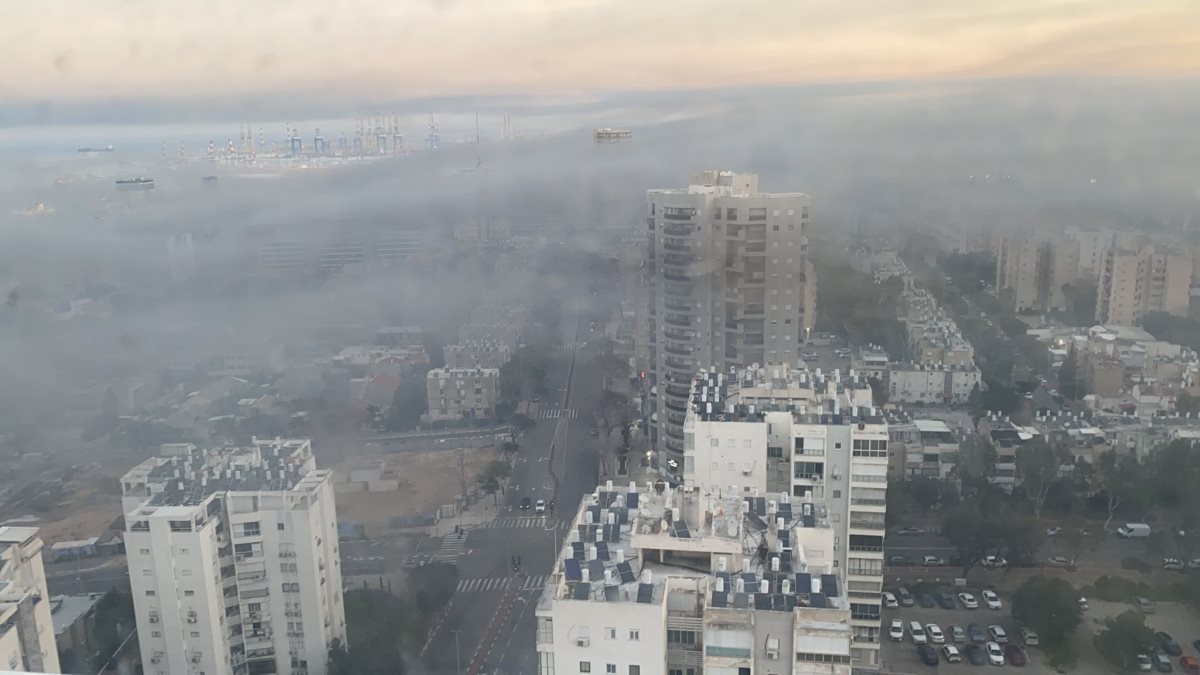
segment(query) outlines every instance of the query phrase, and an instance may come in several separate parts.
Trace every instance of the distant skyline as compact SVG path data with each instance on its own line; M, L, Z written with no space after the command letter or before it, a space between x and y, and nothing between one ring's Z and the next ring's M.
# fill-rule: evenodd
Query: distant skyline
M957 0L723 0L348 0L339 4L315 0L211 0L207 2L152 2L148 0L61 0L10 4L0 30L0 90L8 102L77 106L91 101L231 101L290 96L302 101L341 97L363 103L446 96L538 96L564 100L615 91L800 84L842 81L889 81L1053 75L1174 76L1200 74L1200 4L1193 0L1011 0L987 5Z

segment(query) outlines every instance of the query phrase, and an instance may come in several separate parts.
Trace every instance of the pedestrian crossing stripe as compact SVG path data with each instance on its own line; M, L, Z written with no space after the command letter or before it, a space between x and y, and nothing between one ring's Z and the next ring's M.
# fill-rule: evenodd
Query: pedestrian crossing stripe
M525 528L537 528L544 527L544 518L540 517L508 517L506 518L497 518L491 521L477 525L474 529L502 529Z
M433 557L435 561L444 562L455 564L465 544L465 536L461 537L453 534L449 534L443 537L441 546Z
M576 419L578 416L578 411L574 409L547 409L539 410L535 418L541 420L560 419Z
M487 577L483 578L468 578L459 580L456 591L462 593L498 591L506 589L513 577ZM523 591L539 590L544 587L549 578L548 574L525 577L518 579L518 590Z

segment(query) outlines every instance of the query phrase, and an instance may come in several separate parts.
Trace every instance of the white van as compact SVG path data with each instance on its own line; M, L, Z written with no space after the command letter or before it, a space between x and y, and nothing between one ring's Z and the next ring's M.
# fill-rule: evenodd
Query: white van
M928 640L924 627L917 621L910 621L909 626L909 630L912 641L915 644L926 644Z
M1150 525L1143 523L1126 523L1116 529L1118 535L1124 538L1130 539L1139 538L1146 538L1150 536L1152 531Z

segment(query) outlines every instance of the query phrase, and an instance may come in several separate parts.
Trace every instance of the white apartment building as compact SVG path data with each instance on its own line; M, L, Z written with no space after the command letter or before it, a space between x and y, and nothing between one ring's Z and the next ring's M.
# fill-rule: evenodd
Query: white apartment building
M443 348L445 367L450 368L480 368L499 369L511 359L512 351L508 345L494 340L472 341L449 345Z
M1077 240L1060 234L1022 231L996 239L993 245L993 252L996 256L996 289L1010 293L1015 311L1046 311L1066 308L1067 299L1062 287L1079 280L1080 246Z
M471 418L489 418L494 415L499 381L499 370L494 368L445 368L431 369L427 374L427 416L430 421L457 420Z
M60 668L54 628L51 616L51 603L47 589L42 556L43 542L37 535L37 527L0 526L0 670L27 672L60 673Z
M825 506L834 535L834 563L860 597L855 602L851 618L854 640L852 652L854 666L870 668L879 666L879 594L882 589L883 544L888 462L888 425L878 410L870 406L870 389L863 377L842 379L840 375L794 373L795 379L784 377L785 371L769 366L764 369L748 369L728 379L717 373L699 373L693 381L692 396L685 426L683 486L706 490L720 489L745 494L789 494L795 499L807 494ZM810 400L804 393L808 384L817 395Z
M812 264L807 260L807 231L810 224L810 196L800 193L760 193L757 175L715 170L692 175L686 188L647 191L648 246L646 264L648 296L648 381L652 394L651 445L676 461L683 455L683 420L692 376L697 370L714 364L721 370L758 363L800 363L801 351L815 320L816 279Z
M249 447L202 449L190 444L164 444L161 456L150 458L122 477L126 553L143 663L147 674L233 675L267 673L318 675L325 672L330 641L346 637L332 473L315 467L310 440L253 440Z
M888 402L893 403L966 404L972 392L981 383L981 373L974 363L959 366L941 365L929 365L909 363L890 363L886 373L886 385L889 395Z
M889 476L898 479L908 479L920 477L944 479L950 476L959 463L960 444L958 437L943 420L913 419L901 412L889 418Z
M1113 245L1101 260L1097 292L1096 321L1102 324L1135 325L1149 312L1162 312L1186 317L1189 307L1193 260L1189 254L1153 245L1147 238L1129 246Z
M661 481L640 486L600 486L582 501L536 609L539 674L596 673L627 675L741 675L749 673L780 675L850 675L854 642L852 622L858 595L870 596L878 607L879 590L852 591L837 567L837 536L824 503L810 497L794 498L787 494L757 496L735 489L670 488Z

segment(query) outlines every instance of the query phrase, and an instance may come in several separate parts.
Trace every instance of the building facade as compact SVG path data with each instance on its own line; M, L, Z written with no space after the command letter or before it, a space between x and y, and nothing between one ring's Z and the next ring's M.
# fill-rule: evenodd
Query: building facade
M807 256L807 230L809 226L811 197L800 193L759 193L757 175L707 170L691 176L687 189L651 190L647 193L648 383L652 397L651 445L677 462L683 454L683 423L691 378L698 369L716 365L721 370L758 363L798 363L802 348L815 319L815 274Z
M1192 277L1192 258L1187 253L1155 246L1145 239L1129 246L1113 244L1102 258L1097 286L1096 323L1132 326L1138 324L1144 315L1151 312L1162 312L1179 316L1187 316L1189 310L1190 292Z
M47 589L42 555L43 543L34 527L0 526L0 669L25 672L60 673L60 667L52 617L52 605Z
M309 440L254 440L248 448L201 449L189 444L165 444L161 456L148 459L122 477L126 551L143 664L147 674L203 673L222 675L263 673L324 674L331 642L346 638L332 473L316 469Z
M459 420L470 418L483 419L494 417L500 370L493 368L446 368L431 369L426 375L427 389L428 418L432 421Z
M1020 232L994 240L993 252L996 256L996 289L1010 293L1016 312L1057 310L1066 308L1067 302L1064 286L1079 279L1080 245L1076 239L1065 236L1039 233Z
M443 349L445 364L446 368L476 368L499 369L511 359L511 350L508 345L495 341L487 341L476 341L447 345Z
M888 401L892 403L963 404L967 403L973 390L981 383L981 373L973 363L959 366L927 365L908 363L890 363L886 375L886 385L888 393Z

